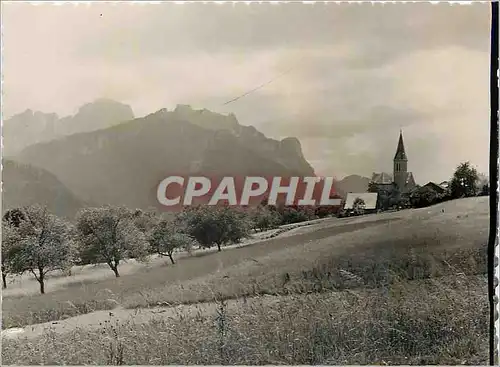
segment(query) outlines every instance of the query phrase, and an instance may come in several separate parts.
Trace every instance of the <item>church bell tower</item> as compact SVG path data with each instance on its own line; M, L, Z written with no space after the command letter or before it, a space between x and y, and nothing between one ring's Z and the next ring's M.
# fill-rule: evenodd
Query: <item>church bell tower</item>
M394 157L393 163L394 163L393 169L393 173L394 181L398 187L398 189L402 192L406 185L407 175L408 177L407 168L407 164L408 160L405 151L403 139L402 131L400 131L399 141L397 147L396 153Z

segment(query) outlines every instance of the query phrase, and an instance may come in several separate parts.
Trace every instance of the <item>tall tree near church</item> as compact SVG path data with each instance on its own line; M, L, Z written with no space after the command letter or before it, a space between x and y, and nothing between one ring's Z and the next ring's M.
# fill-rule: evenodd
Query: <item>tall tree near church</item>
M458 198L476 196L477 192L477 183L479 176L477 170L471 166L469 162L464 162L457 167L451 180L450 187L451 195L454 199Z

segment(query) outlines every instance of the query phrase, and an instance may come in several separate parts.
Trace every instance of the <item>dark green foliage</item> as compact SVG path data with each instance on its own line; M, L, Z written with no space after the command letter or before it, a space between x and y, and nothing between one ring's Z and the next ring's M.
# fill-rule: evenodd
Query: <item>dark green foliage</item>
M8 210L4 215L3 219L10 225L15 227L19 227L20 223L24 220L26 219L26 217L22 210L19 208L13 208L15 209Z
M454 199L466 197L476 196L477 190L476 184L479 178L478 172L475 168L471 166L469 162L464 162L457 167L450 184L451 197Z
M251 227L251 222L244 211L225 206L200 206L187 208L177 218L177 223L186 229L186 232L199 242L202 246L208 248L217 245L219 251L221 251L221 246L238 242L249 235L249 231Z
M319 218L324 218L329 216L333 216L337 214L339 212L340 206L316 206L314 214Z
M281 215L281 223L282 225L302 222L310 220L315 219L315 211L313 207L307 206L302 206L292 205L290 206L286 206L278 209Z
M166 220L162 220L154 226L148 236L148 240L153 251L161 256L168 256L174 265L173 253L177 250L182 249L190 252L196 241L187 234L182 232L180 228L170 221Z
M16 209L7 213L3 220L2 247L2 270L4 275L8 272L19 274L30 272L40 284L40 292L45 294L45 280L47 273L56 270L68 269L74 258L73 234L71 226L63 220L48 212L47 208L39 206L30 206L20 209ZM5 277L3 286L6 287Z
M275 210L273 210L267 207L259 206L250 211L250 217L253 224L254 229L263 231L275 228L281 223L281 217L279 213Z
M412 206L418 208L425 207L436 204L441 200L442 196L435 191L428 187L421 187L413 192L410 196L410 201Z
M489 186L490 185L486 184L481 187L481 190L479 195L482 196L488 196L489 194Z
M90 208L84 209L78 213L76 227L78 236L79 252L79 257L82 264L91 264L106 263L115 274L116 277L119 277L118 267L120 262L127 258L135 258L139 260L144 260L149 250L149 245L143 232L137 227L135 222L136 216L129 210L125 208L108 206L100 208Z

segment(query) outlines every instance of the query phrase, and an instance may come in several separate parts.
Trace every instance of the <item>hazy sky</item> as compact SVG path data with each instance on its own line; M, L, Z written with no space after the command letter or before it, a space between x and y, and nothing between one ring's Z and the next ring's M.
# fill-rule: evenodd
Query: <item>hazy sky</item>
M8 117L29 108L64 115L74 113L79 106L100 97L106 97L130 104L138 117L178 103L225 113L234 112L243 125L253 125L270 137L297 136L300 140L306 157L319 174L339 176L355 173L370 176L373 171L391 171L399 130L403 128L410 169L420 184L449 178L455 166L468 159L483 172L487 172L489 155L489 38L490 4L459 5L419 3L413 4L252 4L100 4L32 5L25 3L3 3L3 28L4 116ZM289 70L289 72L255 93L224 106L226 102Z

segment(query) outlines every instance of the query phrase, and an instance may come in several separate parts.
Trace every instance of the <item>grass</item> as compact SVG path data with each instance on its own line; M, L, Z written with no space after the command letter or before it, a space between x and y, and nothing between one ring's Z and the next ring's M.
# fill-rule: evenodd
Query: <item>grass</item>
M120 277L67 283L65 288L48 293L44 295L4 297L2 307L2 328L16 327L58 320L94 311L112 309L119 305L127 308L153 305L155 302L188 303L204 301L213 299L212 289L229 297L241 293L241 286L253 289L255 282L262 283L261 278L269 275L273 280L279 272L275 266L278 259L284 260L281 251L291 251L292 254L303 247L303 242L310 238L328 238L332 233L348 234L355 230L362 228L374 227L378 223L341 226L324 229L290 238L275 238L243 247L206 255L190 257L179 260L177 265L146 267L134 273ZM301 260L308 264L315 259L315 254L299 254L300 258L283 265L282 269L294 268ZM331 244L327 243L323 250L331 252ZM259 263L255 263L252 259L258 259ZM230 278L223 278L224 274Z
M64 318L65 315L87 313L90 309L114 308L117 303L126 308L138 308L181 303L216 302L217 312L193 314L181 311L172 317L158 315L154 319L136 324L133 318L114 324L105 323L97 330L81 327L65 333L48 332L36 339L3 341L3 364L163 364L418 364L486 364L488 357L488 312L486 267L487 216L459 218L448 213L445 225L431 215L418 217L418 221L382 222L372 225L325 228L312 233L270 241L197 258L186 258L174 266L145 269L135 274L66 289L42 296L4 299L9 312L2 317L9 327Z
M47 333L39 339L27 341L7 341L3 343L3 364L109 364L118 365L217 364L232 365L251 364L255 365L274 364L458 364L485 364L487 360L487 337L488 305L484 293L486 277L463 276L420 281L397 282L390 286L376 289L278 297L272 303L263 296L231 309L222 301L217 301L218 311L215 315L185 315L181 312L176 316L168 318L159 317L143 324L136 324L131 320L122 323L104 325L100 331L89 331L83 328L64 334Z

